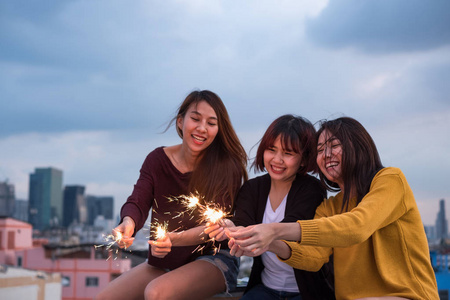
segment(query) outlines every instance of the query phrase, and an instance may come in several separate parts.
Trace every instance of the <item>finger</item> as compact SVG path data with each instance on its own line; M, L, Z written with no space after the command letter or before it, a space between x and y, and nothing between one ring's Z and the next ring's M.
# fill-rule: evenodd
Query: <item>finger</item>
M205 230L215 230L220 227L220 225L212 223L207 223L206 226Z
M254 233L253 234L251 227L250 229L241 227L231 227L233 228L229 228L228 227L230 236L236 239L243 239L251 237Z
M205 228L204 233L206 234L210 234L210 233L219 229L223 230L220 226L216 224L217 225L213 225Z
M227 237L224 231L220 232L220 233L216 235L215 239L219 241L222 241L226 239Z

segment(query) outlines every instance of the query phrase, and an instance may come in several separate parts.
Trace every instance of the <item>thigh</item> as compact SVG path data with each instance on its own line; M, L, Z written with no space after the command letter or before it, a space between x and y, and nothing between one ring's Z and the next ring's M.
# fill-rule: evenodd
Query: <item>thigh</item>
M140 300L144 299L144 291L146 286L154 279L166 273L164 270L151 266L146 262L141 264L124 273L109 283L107 287L98 294L95 299L98 300L113 300L118 299Z
M221 271L214 265L206 261L198 260L189 263L183 266L169 272L157 278L148 284L145 290L145 299L175 299L179 300L184 299L204 299L224 291L226 286L224 277Z

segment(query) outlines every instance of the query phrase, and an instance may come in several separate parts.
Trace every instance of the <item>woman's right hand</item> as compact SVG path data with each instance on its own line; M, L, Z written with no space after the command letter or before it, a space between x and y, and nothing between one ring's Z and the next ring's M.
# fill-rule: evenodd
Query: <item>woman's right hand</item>
M122 223L120 223L117 227L113 229L113 235L114 235L118 245L121 248L125 248L125 249L131 246L134 240L132 236L134 232L135 227L135 223L133 219L131 217L127 216L125 218L124 216Z
M227 219L221 219L219 222L215 223L208 222L204 231L204 233L208 235L210 239L213 239L220 242L226 239L227 239L226 230L224 229L236 227L235 226L234 224L231 220Z
M171 237L170 239L169 234L167 234L162 238L160 238L156 240L149 240L148 242L151 246L151 255L155 257L162 258L164 258L167 254L171 252L172 244Z

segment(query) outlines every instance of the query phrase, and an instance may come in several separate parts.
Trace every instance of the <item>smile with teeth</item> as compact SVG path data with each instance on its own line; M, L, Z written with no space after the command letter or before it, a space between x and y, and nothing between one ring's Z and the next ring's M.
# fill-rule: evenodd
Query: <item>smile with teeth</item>
M274 171L277 172L281 172L285 169L281 167L277 167L272 165L273 166L271 166Z
M197 141L202 142L206 141L206 138L194 135L191 136Z
M339 164L336 162L330 162L326 164L325 167L327 168L331 168L336 166Z

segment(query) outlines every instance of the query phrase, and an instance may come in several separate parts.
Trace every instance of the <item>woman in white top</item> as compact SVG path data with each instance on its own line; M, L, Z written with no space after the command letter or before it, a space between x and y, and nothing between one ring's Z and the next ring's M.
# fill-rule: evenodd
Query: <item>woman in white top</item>
M268 173L245 182L238 194L235 204L235 216L230 220L226 220L220 224L209 224L205 232L217 240L222 240L226 238L225 231L238 229L234 226L249 226L261 223L290 222L300 219L313 219L316 208L326 196L325 190L318 179L306 173L316 169L315 159L316 155L314 126L306 119L292 115L283 115L275 120L268 128L261 140L252 167L258 171L264 171ZM329 265L325 265L319 272L311 272L295 269L279 260L272 252L267 252L255 258L247 287L242 299L334 299L333 276Z

